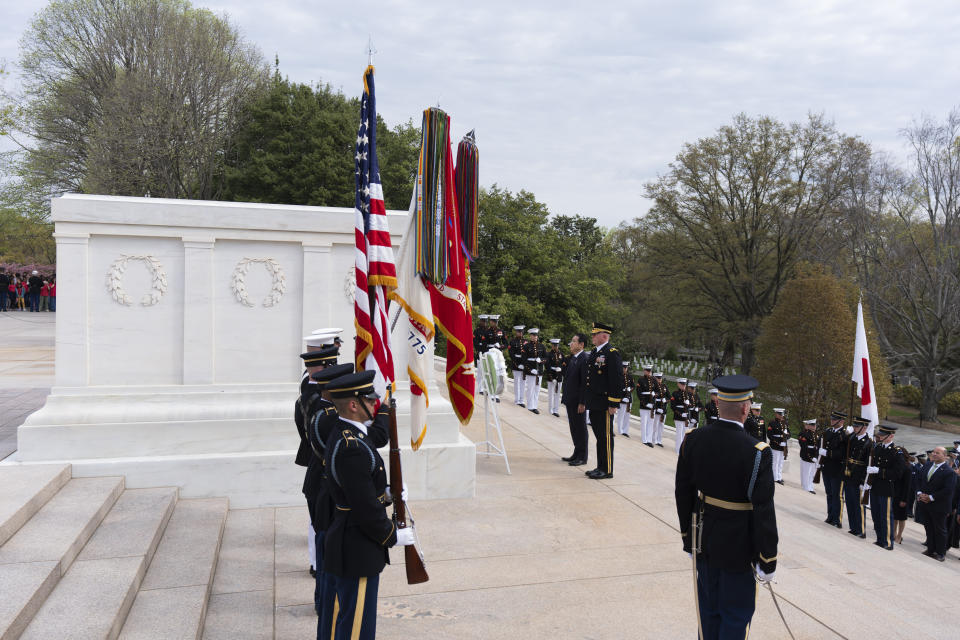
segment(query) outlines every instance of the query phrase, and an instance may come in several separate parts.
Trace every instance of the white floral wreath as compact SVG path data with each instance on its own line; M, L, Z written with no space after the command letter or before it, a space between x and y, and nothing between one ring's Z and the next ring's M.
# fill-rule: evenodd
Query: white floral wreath
M246 306L252 307L256 304L249 299L246 288L245 277L252 263L263 263L272 276L272 282L270 294L266 297L262 303L264 307L272 307L279 303L286 289L285 274L277 262L271 258L244 258L238 262L234 270L232 278L232 290L237 300Z
M113 262L107 273L106 282L108 290L115 301L126 306L133 306L133 301L122 287L122 279L128 261L138 261L146 264L151 273L152 284L150 292L144 295L140 302L141 306L152 306L158 303L167 290L167 277L160 262L151 255L129 255L121 254L121 257Z

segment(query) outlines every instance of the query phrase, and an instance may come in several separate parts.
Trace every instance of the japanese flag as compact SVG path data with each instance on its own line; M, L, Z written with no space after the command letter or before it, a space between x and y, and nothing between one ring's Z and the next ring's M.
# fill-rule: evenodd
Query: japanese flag
M872 439L875 426L879 423L879 418L872 372L869 356L867 339L864 325L862 303L858 303L855 347L852 377L853 382L857 383L857 394L860 399L860 416L871 420L867 432Z

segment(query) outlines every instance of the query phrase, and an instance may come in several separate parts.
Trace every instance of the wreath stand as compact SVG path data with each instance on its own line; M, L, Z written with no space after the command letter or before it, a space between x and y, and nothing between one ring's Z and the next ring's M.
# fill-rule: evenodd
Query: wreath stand
M488 387L488 369L489 365L485 353L478 358L478 369L481 391L484 398L485 433L486 440L476 445L478 455L503 457L507 473L512 475L503 439L501 426L498 411L500 396ZM499 444L494 443L491 439L491 425L496 432ZM480 450L483 445L487 445L485 451ZM493 370L490 375L498 375Z

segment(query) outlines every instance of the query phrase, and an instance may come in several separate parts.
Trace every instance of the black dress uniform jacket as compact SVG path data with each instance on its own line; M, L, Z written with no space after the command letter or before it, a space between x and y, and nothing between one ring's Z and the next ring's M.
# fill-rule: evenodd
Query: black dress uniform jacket
M307 435L312 455L319 468L319 480L314 494L311 518L315 531L326 531L333 519L335 506L328 490L326 462L326 444L339 421L339 417L333 404L322 399L320 409L308 418ZM389 408L384 404L377 413L372 424L368 429L368 441L377 449L389 443Z
M744 428L747 433L756 439L762 442L766 442L766 428L765 419L761 416L755 416L751 413L746 419L744 423Z
M819 454L819 438L814 430L803 429L798 436L799 451L800 459L805 462L816 462Z
M508 352L510 357L512 370L524 371L523 352L523 347L525 342L522 338L514 337L509 342Z
M632 376L629 372L624 375L624 383L621 403L626 403L629 407L632 403L632 399L634 386L634 381Z
M718 402L711 399L706 403L705 408L706 422L708 423L713 420L717 419L719 417L718 406Z
M522 350L525 375L531 375L542 376L546 362L547 354L545 346L539 342L528 341L523 346Z
M320 386L310 382L309 374L304 373L300 386L300 394L295 402L294 413L294 418L300 439L299 445L294 462L299 466L308 466L310 458L310 450L305 429L306 415L314 399L319 397Z
M624 382L622 370L622 363L620 351L608 342L602 346L595 348L590 352L587 364L587 372L584 391L585 403L588 407L597 408L603 406L617 408L622 400L622 393Z
M769 573L776 570L778 536L774 503L774 485L769 446L749 436L738 423L719 419L687 434L681 447L676 470L675 496L684 550L691 553L694 533L691 529L691 515L702 511L701 556L711 567L732 571L748 571L752 563L757 563L764 572ZM751 493L750 486L758 452L760 459Z
M642 375L636 382L636 394L639 401L639 406L641 411L652 411L645 405L650 404L655 406L655 397L654 392L655 384L655 379L651 376Z
M687 396L690 403L688 414L688 429L696 428L698 426L701 412L703 405L696 393L688 388L687 391Z
M559 350L555 351L551 349L547 354L546 361L546 380L551 381L558 380L562 381L564 377L565 361L565 357Z
M685 421L689 419L690 399L686 391L678 389L672 393L670 400L670 405L673 412L674 421Z
M868 436L858 437L851 433L846 436L844 441L846 450L844 464L844 477L858 484L864 484L866 477L866 470L873 447L873 443Z
M500 348L504 348L504 337L502 329L498 326L486 328L482 338L481 353L493 347L497 346Z
M327 531L325 539L324 571L340 577L354 578L379 574L389 561L388 549L396 544L396 526L385 510L387 479L384 463L375 446L358 427L338 418L326 447L327 486L335 506L335 515Z
M842 428L838 429L829 428L823 432L821 443L821 448L825 449L827 453L821 459L821 465L822 473L834 476L839 476L843 473L846 448L846 435Z
M786 458L788 453L787 444L790 434L785 420L777 416L767 427L767 440L772 450L781 451L784 453L784 458Z
M906 451L901 447L892 445L888 446L880 445L875 445L873 449L872 466L878 467L879 471L871 477L870 482L872 495L901 499L902 489L901 478L908 472L908 465L906 457Z

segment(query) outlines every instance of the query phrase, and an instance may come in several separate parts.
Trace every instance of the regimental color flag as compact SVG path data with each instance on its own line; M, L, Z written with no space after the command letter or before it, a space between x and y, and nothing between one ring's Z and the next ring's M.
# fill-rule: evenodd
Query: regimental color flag
M431 268L430 272L422 273L430 293L435 325L447 337L446 379L450 400L455 412L462 424L469 422L473 411L476 380L472 336L472 305L470 299L469 268L464 249L458 214L453 161L449 136L449 117L442 110L430 108L424 112L421 152L418 174L418 270L423 266ZM425 260L424 248L433 250Z
M432 369L434 349L432 343L435 333L430 293L422 279L416 272L417 219L416 212L417 194L420 182L419 177L411 201L409 223L398 257L398 288L390 294L390 299L401 305L405 312L399 332L406 337L406 346L408 353L408 364L407 371L410 380L411 402L411 446L414 451L420 447L426 434L429 397L427 384Z
M872 371L870 364L868 346L863 317L862 301L858 303L854 360L853 364L852 379L857 385L856 393L860 400L860 416L871 421L867 431L868 435L872 438L875 426L879 423L878 409Z
M357 336L355 347L355 365L357 370L375 370L377 374L374 381L375 388L383 398L387 386L392 387L394 380L394 369L390 343L390 332L387 314L387 294L397 286L396 271L381 184L376 148L376 133L377 123L374 87L374 68L371 64L365 71L355 158L355 238L356 246L355 269L355 325Z

